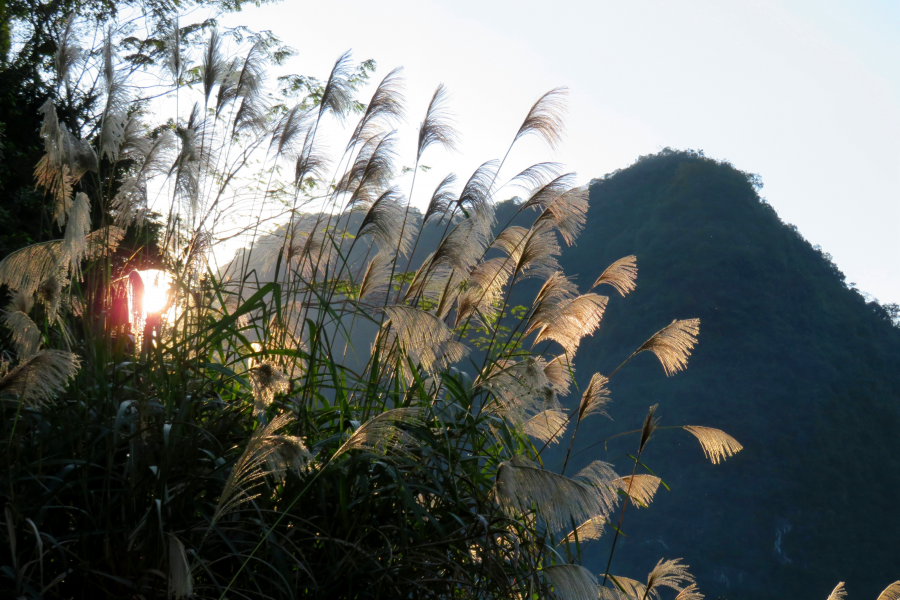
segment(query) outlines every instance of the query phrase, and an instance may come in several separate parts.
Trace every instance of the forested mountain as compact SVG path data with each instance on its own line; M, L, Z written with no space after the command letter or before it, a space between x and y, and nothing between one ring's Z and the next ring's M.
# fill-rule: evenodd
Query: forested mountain
M667 379L650 353L639 355L610 381L612 422L599 419L584 423L596 430L578 437L574 453L600 443L575 459L577 469L599 457L625 468L638 445L634 435L599 443L612 434L639 428L649 405L659 403L660 425L704 425L724 430L744 444L744 451L720 465L709 465L689 434L680 429L659 430L645 451L642 461L667 483L650 508L627 512L611 572L646 573L660 557L683 557L709 599L825 598L838 581L845 581L852 598L873 598L900 575L900 329L892 325L889 312L846 286L842 273L758 196L756 178L696 153L665 151L592 183L587 225L576 246L565 250L560 263L568 275L580 274L579 286L584 292L601 270L618 258L637 255L639 271L637 290L623 299L613 292L601 329L582 343L576 359L577 380L582 390L594 372L609 374L643 341L674 318L701 318L700 341L687 370ZM596 572L605 569L611 535L609 527L602 539L585 545L585 564ZM568 439L545 462L559 462Z

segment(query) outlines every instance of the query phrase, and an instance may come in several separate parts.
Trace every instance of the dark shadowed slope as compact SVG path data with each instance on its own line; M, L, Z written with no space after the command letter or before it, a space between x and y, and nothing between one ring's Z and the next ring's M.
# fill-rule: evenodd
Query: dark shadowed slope
M662 425L704 424L733 434L745 447L744 451L720 465L710 465L691 436L681 429L659 430L645 452L645 463L668 483L672 492L661 490L651 509L627 512L612 572L642 579L660 557L686 559L708 599L825 598L838 581L846 581L851 598L872 599L900 574L900 334L883 309L848 288L836 267L761 201L745 173L695 154L665 151L592 184L588 224L576 247L566 250L561 263L567 274L580 273L579 284L583 292L606 265L628 254L638 255L638 290L624 299L614 294L599 333L583 342L575 365L582 390L593 372L608 373L654 332L674 319L701 318L700 342L687 371L667 379L652 354L640 355L611 381L610 421L585 422L596 429L579 435L576 452L618 431L639 428L648 406L658 402ZM578 468L600 455L624 468L638 441L628 435L577 456ZM604 569L612 535L608 533L585 546L585 563L595 571Z

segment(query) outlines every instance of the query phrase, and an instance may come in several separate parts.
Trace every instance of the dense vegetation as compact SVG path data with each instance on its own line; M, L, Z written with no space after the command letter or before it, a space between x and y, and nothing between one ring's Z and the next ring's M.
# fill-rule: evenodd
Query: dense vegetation
M56 3L44 7L17 0L0 5L26 33L18 45L1 29L4 148L0 284L11 299L2 314L0 582L17 597L584 597L701 599L694 580L721 597L824 596L841 577L856 597L874 597L897 573L890 555L889 498L899 490L889 438L898 423L896 309L865 302L824 256L783 225L755 193L756 179L693 153L664 152L582 189L550 162L516 174L489 160L465 181L449 177L433 193L425 215L408 207L415 180L398 187L399 163L418 164L431 147L455 145L442 86L425 110L413 156L396 146L392 131L405 114L399 71L386 76L367 105L353 95L375 66L343 55L327 78L285 76L278 96L265 84L267 65L291 54L269 35L218 31L213 20L184 26L167 3L144 4L144 35L118 12L132 3ZM563 91L554 89L537 101L501 155L525 135L560 143ZM316 139L320 123L360 117L341 160L321 154ZM223 265L215 245L230 236L244 236L248 247ZM163 120L146 110L153 93L176 101ZM149 266L162 269L168 297L154 296ZM704 322L696 369L682 374L699 334L698 313ZM155 193L167 199L166 219L147 210ZM101 29L93 47L79 48L81 32ZM497 204L515 185L525 200ZM241 2L199 3L233 11ZM900 582L879 597L896 600Z
M396 180L400 152L392 128L405 114L399 70L388 73L366 105L353 92L374 65L341 55L323 84L305 78L306 95L290 106L272 100L264 81L271 58L258 38L234 49L211 27L189 82L181 80L191 60L176 22L167 35L159 78L171 77L176 110L161 124L134 99L131 69L117 57L111 32L96 54L78 48L77 15L70 15L57 41L54 62L57 89L69 86L71 68L79 63L101 97L100 112L84 123L65 123L51 98L40 107L43 154L33 169L45 218L60 237L20 247L0 261L0 284L8 292L0 373L4 459L0 476L0 579L18 597L354 597L659 598L661 592L686 600L702 598L686 565L676 557L658 561L641 581L621 575L628 565L613 559L628 506L649 506L661 482L640 463L644 451L656 443L655 405L632 414L632 459L618 475L611 464L595 460L577 470L545 466L541 454L564 440L569 448L610 403L607 384L620 368L573 390L573 362L582 339L596 331L609 301L593 289L626 295L634 289L634 256L624 256L592 274L593 285L577 286L559 267L560 248L573 245L584 226L588 192L551 162L506 174L501 161L487 161L459 187L449 174L434 192L424 216L412 211ZM621 367L642 353L654 354L668 375L684 370L699 333L699 320L663 320L649 336L632 341ZM531 135L553 146L560 142L565 91L556 89L537 100L506 148ZM445 88L438 86L419 127L413 173L433 146L454 147L457 134L447 117ZM336 165L319 150L317 135L325 121L346 119L356 111L361 117ZM684 428L715 464L743 449L728 433L692 424ZM495 197L509 178L528 198L508 216L531 215L523 227L497 221ZM597 538L609 549L606 567L592 570L581 565L582 547ZM216 244L235 235L248 241L248 249L223 263ZM522 305L510 304L512 292L537 282L537 292ZM123 244L129 231L145 231L152 247ZM424 234L435 251L415 264L411 260ZM352 342L365 334L364 323L372 335L354 350L363 360L344 360ZM160 222L149 209L159 196L169 208ZM580 400L567 412L559 402L570 395Z
M897 500L900 495L900 455L897 451L897 433L900 428L900 329L892 325L890 312L849 287L828 256L808 243L758 196L758 179L696 153L665 151L592 183L586 232L575 247L564 252L560 262L568 273L588 277L595 267L621 255L637 254L640 273L637 290L625 300L612 296L609 309L622 318L610 319L579 350L579 385L592 371L609 372L621 357L618 350L664 316L699 315L703 324L703 338L686 373L662 382L652 377L652 364L640 357L610 388L616 401L609 411L617 423L652 398L660 400L659 415L670 425L690 424L702 415L706 423L734 434L747 448L724 467L708 471L677 435L664 438L646 453L646 463L672 487L623 531L622 559L640 568L661 551L685 557L712 598L825 598L836 578L846 582L851 597L873 597L898 575ZM629 449L612 440L603 459L616 463ZM580 437L575 449L587 449L606 433ZM586 550L587 564L601 566L606 558L599 547L596 555ZM596 457L603 444L577 458Z

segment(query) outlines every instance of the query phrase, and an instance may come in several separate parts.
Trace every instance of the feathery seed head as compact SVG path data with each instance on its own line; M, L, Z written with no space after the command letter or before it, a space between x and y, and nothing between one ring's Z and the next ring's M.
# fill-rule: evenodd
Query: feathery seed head
M743 446L732 437L720 430L706 427L694 426L684 426L683 428L696 437L700 443L705 456L714 464L724 462L725 458L732 456L742 450Z
M10 304L5 308L9 312L21 312L25 314L30 313L34 305L34 298L33 294L18 290L12 292L10 295Z
M287 391L289 382L285 374L281 371L272 363L268 361L264 361L250 371L250 377L253 388L256 410L260 412L265 410L271 403L275 395Z
M633 504L637 507L647 507L652 501L661 481L659 478L652 475L642 474L631 476L626 476L614 481L615 485L625 492Z
M700 319L690 319L688 320L675 320L669 325L655 334L637 350L635 354L645 351L650 351L659 359L667 375L670 376L686 368L688 358L697 341L696 337L699 333Z
M568 90L563 87L553 89L546 93L532 106L514 139L514 143L523 137L533 134L544 140L553 150L561 143L564 130L563 115L567 110L565 100Z
M646 417L642 428L639 448L639 452L641 452L657 427L658 421L654 416L656 410L659 404L656 404L651 406Z
M582 600L596 597L598 593L598 585L597 578L587 569L581 565L567 564L560 564L544 567L541 571L550 581L553 586L553 596L562 600Z
M845 600L847 593L844 587L844 582L839 582L829 596L827 600Z
M681 591L685 586L695 583L695 579L688 571L689 566L679 563L680 559L660 560L648 576L646 588L655 599L659 597L658 587L668 587L676 591Z
M73 353L54 350L42 350L7 372L0 380L0 393L6 393L18 396L20 402L29 407L39 407L53 399L75 375L79 366L79 360Z
M679 592L675 599L676 600L703 600L704 596L702 593L700 593L696 584L692 583Z
M186 598L191 596L193 592L193 583L187 558L183 544L174 534L170 533L167 536L169 540L168 548L169 560L169 594L177 600L182 598Z
M449 99L449 94L445 86L441 82L435 91L427 109L426 116L419 129L417 152L417 162L419 161L427 148L434 144L440 144L448 150L455 150L458 143L459 135L453 124L452 117L446 106Z
M607 268L594 283L591 287L592 289L602 284L606 284L611 286L623 296L634 290L636 286L635 282L637 275L636 257L632 255L618 260Z
M900 600L900 581L896 581L890 585L878 596L877 600Z
M5 311L3 314L3 320L6 325L12 331L12 340L18 356L20 360L25 360L33 356L38 352L41 342L41 333L39 328L25 312L19 311Z
M600 414L609 417L605 410L606 405L609 401L610 391L605 387L608 382L606 377L596 372L592 377L588 386L583 394L579 408L579 420L592 414Z

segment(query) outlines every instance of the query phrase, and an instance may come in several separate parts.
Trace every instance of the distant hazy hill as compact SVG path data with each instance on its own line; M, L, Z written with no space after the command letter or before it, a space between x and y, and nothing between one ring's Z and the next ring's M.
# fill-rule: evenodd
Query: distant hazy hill
M666 151L593 183L587 226L576 247L565 250L561 263L568 275L578 274L582 292L610 262L632 253L638 257L638 289L624 299L613 293L601 330L582 344L576 360L578 384L583 388L593 372L609 373L643 341L674 318L701 318L700 342L687 371L667 379L652 354L640 355L611 381L613 422L595 416L578 440L576 452L617 432L639 428L648 407L658 402L662 425L700 424L723 429L744 444L744 451L720 465L711 466L690 434L678 429L658 431L643 459L673 490L661 490L650 510L628 510L612 572L641 579L661 557L686 559L708 599L825 598L838 581L846 581L851 598L870 599L900 576L900 333L883 309L847 287L839 270L761 201L746 174L696 154ZM629 435L577 455L576 468L598 457L614 462L623 470L638 441ZM585 563L596 572L605 568L611 534L586 546Z

